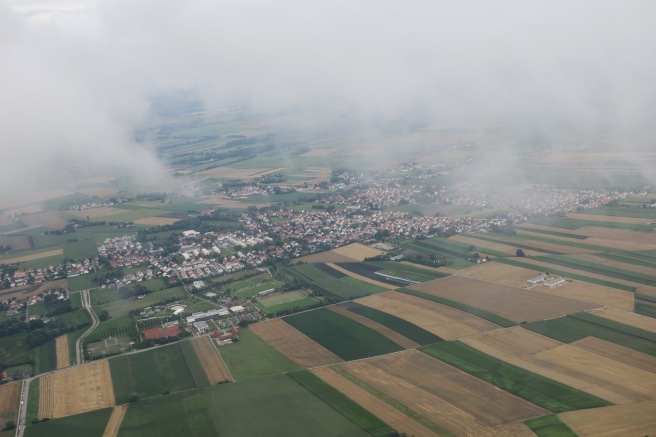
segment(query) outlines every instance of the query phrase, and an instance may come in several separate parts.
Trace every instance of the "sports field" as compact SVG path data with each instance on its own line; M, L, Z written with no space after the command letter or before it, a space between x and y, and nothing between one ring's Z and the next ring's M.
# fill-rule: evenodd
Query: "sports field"
M341 358L281 319L275 319L258 323L250 326L251 331L292 361L302 367L308 368L341 362Z
M421 298L393 291L357 299L357 303L388 313L411 323L443 339L449 340L488 331L499 329L500 326L478 317L457 309Z
M524 290L455 275L446 278L415 285L408 288L435 295L474 306L517 322L540 320L599 307L599 305L551 295Z
M107 361L100 361L43 376L39 380L40 388L39 409L38 418L58 418L112 406L116 403L109 364Z

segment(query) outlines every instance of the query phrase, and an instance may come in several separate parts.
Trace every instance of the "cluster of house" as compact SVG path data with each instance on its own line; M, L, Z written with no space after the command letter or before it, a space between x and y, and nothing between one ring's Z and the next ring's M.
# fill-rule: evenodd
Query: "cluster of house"
M547 273L543 273L527 280L527 283L531 286L541 285L550 288L556 287L564 284L568 281L564 278L559 276L551 275Z
M117 204L111 201L107 202L103 202L99 203L93 202L89 202L83 203L61 208L61 210L82 211L90 209L106 207L104 208L113 207ZM123 203L127 199L118 199L118 204Z
M0 289L5 288L12 288L32 284L38 284L67 277L72 277L89 272L98 266L98 259L85 259L81 261L67 261L63 264L51 265L44 267L40 267L21 269L4 269L0 268Z
M1 302L7 308L6 312L6 316L11 316L25 312L26 306L32 306L37 304L43 302L46 296L51 295L55 299L61 301L68 299L68 290L63 288L50 288L38 294L30 296L23 300L13 299L7 299ZM40 316L30 316L30 320L40 318Z
M128 267L140 265L148 261L148 257L144 252L141 243L136 240L136 237L128 235L105 239L103 243L98 246L98 251L100 256L107 258L111 266L115 268L122 267Z

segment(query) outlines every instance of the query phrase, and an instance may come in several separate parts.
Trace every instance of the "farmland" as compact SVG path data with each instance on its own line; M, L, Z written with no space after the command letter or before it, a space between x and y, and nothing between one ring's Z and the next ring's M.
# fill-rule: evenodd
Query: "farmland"
M15 383L0 385L0 430L2 430L5 426L6 422L11 421L17 422L17 415L19 406L21 389L21 382L15 382ZM4 432L0 431L0 436L4 436Z
M307 292L297 290L293 291L289 291L284 293L258 299L258 303L263 310L268 314L275 314L281 311L291 310L297 308L302 308L315 305L317 301L308 296Z
M109 365L108 361L101 361L43 376L38 381L40 387L39 410L38 414L39 418L58 418L112 406L115 404L115 399Z
M558 414L558 418L572 430L580 436L589 435L608 437L623 435L649 436L656 427L656 401L648 401L634 404L610 406L596 409L576 411Z
M340 268L335 265L311 264L303 264L290 267L290 272L292 276L301 278L306 281L310 281L312 288L319 291L320 294L331 296L341 300L373 294L381 292L388 288L394 288L394 286L373 281L371 281L376 283L368 283L366 278L359 279L346 275L349 273L354 276L356 275L350 272L345 272Z
M196 354L207 376L209 384L215 384L221 382L233 380L232 379L220 356L208 336L191 339L191 343Z
M56 338L56 368L59 369L67 367L70 365L70 357L69 350L68 335L64 335Z
M221 347L220 354L235 379L239 381L243 381L286 372L299 369L299 366L273 347L264 341L249 328L240 329L240 341L232 344ZM251 325L255 327L259 325Z
M401 350L402 348L384 336L348 318L326 309L320 309L312 311L285 317L283 320L307 336L335 354L345 360L364 358L370 356L389 353Z
M106 408L88 412L35 424L27 427L25 433L26 437L64 437L74 435L82 435L92 437L102 437L107 423L112 412L112 408Z

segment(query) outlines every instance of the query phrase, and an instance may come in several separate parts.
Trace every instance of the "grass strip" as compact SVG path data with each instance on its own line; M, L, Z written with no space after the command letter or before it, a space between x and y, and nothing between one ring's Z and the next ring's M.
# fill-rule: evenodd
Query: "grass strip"
M38 418L39 405L40 397L40 377L31 381L29 387L27 407L26 414L26 424L31 424L33 420Z
M305 370L300 371L292 372L288 374L291 378L364 430L368 433L375 437L384 437L392 434L396 431L379 418L368 411L339 391L325 382L309 371Z
M389 405L405 415L431 430L442 436L449 437L456 437L456 435L450 432L441 426L435 423L409 407L348 372L340 367L336 366L331 368L337 373L344 377Z
M568 257L554 257L538 256L533 258L534 260L566 267L601 275L646 285L656 285L656 277L642 274L618 268L608 266L604 266L591 262L584 261Z
M635 307L635 311L636 313L650 317L656 318L656 306L645 304L638 302L636 302Z
M422 352L447 363L500 388L518 396L555 413L611 405L611 403L592 395L500 360L458 341L452 341L433 345L421 348Z
M572 430L555 415L546 416L525 421L524 423L539 437L577 437L577 434Z
M487 311L466 304L430 294L406 288L399 288L397 291L449 306L466 312L489 321L503 327L510 327L518 325L519 323Z
M468 234L468 236L481 240L497 244L504 244L513 247L520 248L526 250L531 250L547 254L554 255L564 255L564 253L523 244L512 241L497 239L490 238L475 234ZM480 248L483 250L485 248Z

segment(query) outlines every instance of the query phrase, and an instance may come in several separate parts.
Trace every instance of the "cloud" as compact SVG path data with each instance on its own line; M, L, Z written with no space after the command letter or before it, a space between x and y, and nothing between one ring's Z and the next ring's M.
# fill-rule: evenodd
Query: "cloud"
M4 187L26 168L37 168L46 175L55 176L51 163L76 162L80 167L115 166L139 175L143 166L152 174L164 173L153 154L132 144L128 132L148 117L148 98L154 94L184 89L195 89L209 107L222 108L237 105L259 110L295 107L315 117L332 114L348 114L374 127L398 119L416 119L444 125L489 124L526 128L557 136L559 130L589 133L638 131L652 133L656 104L656 60L656 4L650 1L574 1L570 2L524 1L479 2L467 1L327 1L199 0L190 2L167 0L59 1L7 0L0 4L0 107L5 136L3 153L18 171L5 171L0 182Z

